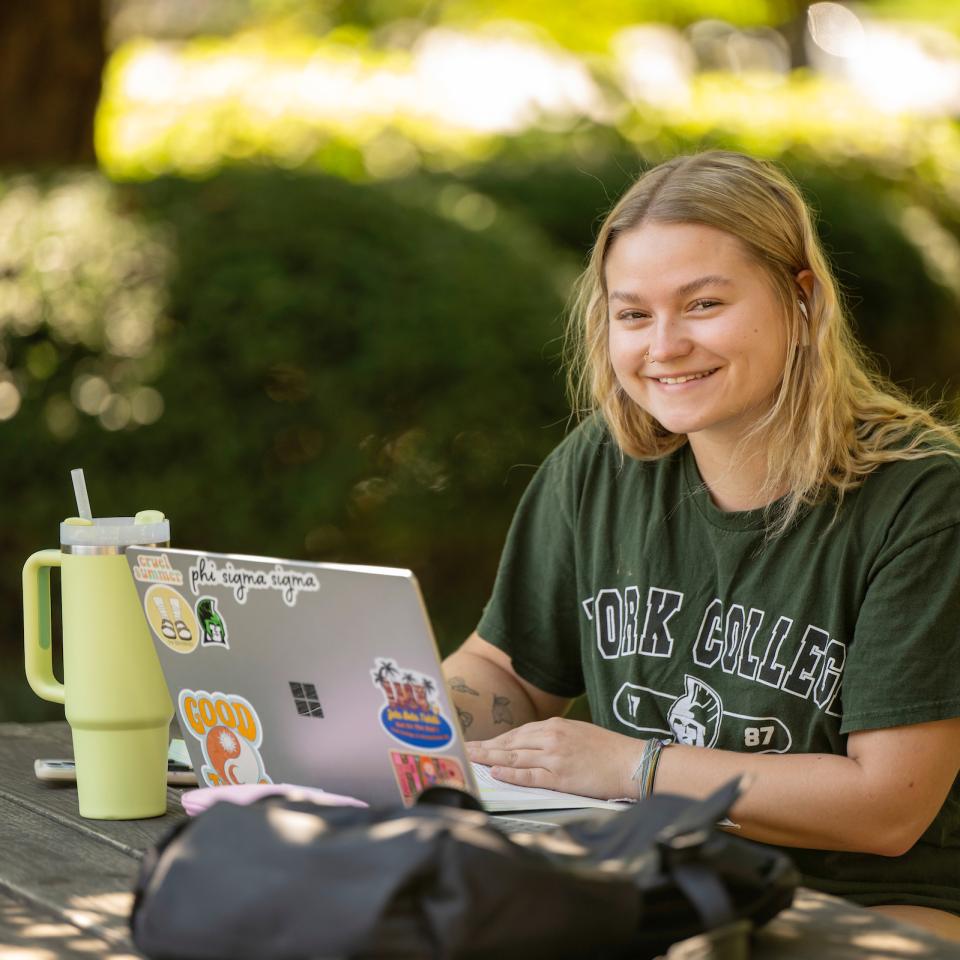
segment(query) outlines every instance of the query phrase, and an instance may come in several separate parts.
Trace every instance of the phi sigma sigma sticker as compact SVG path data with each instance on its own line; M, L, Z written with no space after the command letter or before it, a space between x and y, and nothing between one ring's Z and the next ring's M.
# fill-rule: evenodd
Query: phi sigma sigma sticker
M199 740L205 762L199 773L206 785L273 783L266 773L258 749L262 740L262 729L258 716L249 702L239 695L184 689L179 694L178 705L184 728Z
M404 744L423 749L443 749L451 742L453 735L452 727L440 711L437 695L437 684L432 678L404 670L388 659L380 659L371 674L375 686L379 687L384 696L385 704L380 713L380 720L383 727L393 738Z

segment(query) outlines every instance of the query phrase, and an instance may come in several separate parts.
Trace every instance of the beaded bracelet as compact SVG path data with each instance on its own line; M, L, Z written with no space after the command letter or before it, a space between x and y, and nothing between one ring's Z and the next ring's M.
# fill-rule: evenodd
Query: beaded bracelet
M654 783L659 759L663 748L669 746L674 742L672 738L651 738L646 741L639 763L632 777L638 784L638 798L642 800L650 796L653 792Z

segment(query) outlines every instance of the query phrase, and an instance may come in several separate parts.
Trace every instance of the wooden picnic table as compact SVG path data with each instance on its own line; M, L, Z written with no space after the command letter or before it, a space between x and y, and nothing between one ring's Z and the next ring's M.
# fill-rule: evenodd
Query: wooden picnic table
M72 757L70 733L66 723L20 724L0 724L0 956L4 960L80 960L93 957L119 959L140 956L131 943L128 926L133 886L145 850L183 817L177 788L168 788L168 812L164 817L135 821L94 821L79 817L74 785L39 783L32 772L35 757ZM801 888L792 906L755 935L751 956L757 960L934 960L960 957L960 947L838 899ZM669 960L705 960L713 956L694 939L671 948Z

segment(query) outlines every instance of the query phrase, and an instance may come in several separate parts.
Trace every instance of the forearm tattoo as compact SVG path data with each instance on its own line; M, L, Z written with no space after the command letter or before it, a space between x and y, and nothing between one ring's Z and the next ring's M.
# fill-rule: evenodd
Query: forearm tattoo
M479 692L468 685L463 677L458 676L452 678L448 681L451 689L455 691L472 695L479 696Z
M457 711L461 726L464 733L471 726L474 718L472 714L457 707Z
M502 724L512 725L514 722L509 699L493 693L492 720L494 724Z

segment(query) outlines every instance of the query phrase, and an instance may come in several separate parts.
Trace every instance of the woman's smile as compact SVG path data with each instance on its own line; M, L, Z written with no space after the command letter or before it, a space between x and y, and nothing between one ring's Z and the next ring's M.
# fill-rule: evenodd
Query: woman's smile
M698 382L710 377L720 368L716 367L705 371L692 373L656 374L650 374L649 379L662 386L667 387L679 387Z

